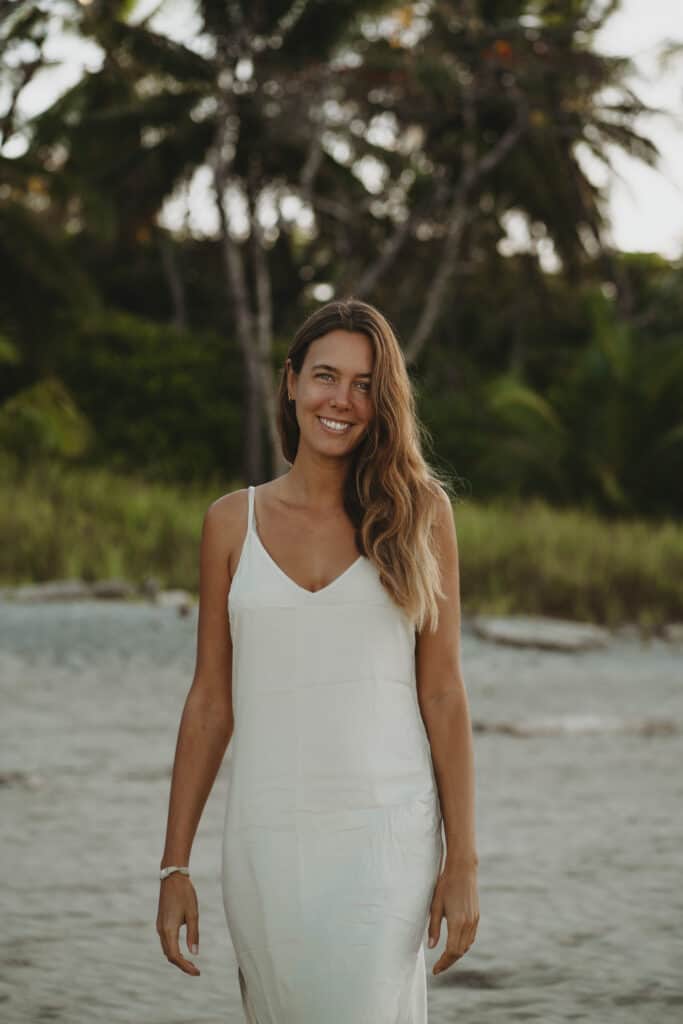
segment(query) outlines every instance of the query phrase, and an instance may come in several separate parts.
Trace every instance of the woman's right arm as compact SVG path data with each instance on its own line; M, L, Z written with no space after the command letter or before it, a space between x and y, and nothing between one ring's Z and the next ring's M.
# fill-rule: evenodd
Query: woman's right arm
M227 610L227 598L230 585L229 555L239 520L240 498L235 492L212 503L205 515L201 535L199 601L195 671L181 716L172 771L165 844L159 867L189 864L191 848L202 813L233 732L232 693L232 647ZM186 924L186 944L192 953L198 952L198 905L194 887L189 877L176 872L160 882L160 891L157 929L166 958L185 972L197 976L200 972L193 963L180 954L179 931L182 924Z

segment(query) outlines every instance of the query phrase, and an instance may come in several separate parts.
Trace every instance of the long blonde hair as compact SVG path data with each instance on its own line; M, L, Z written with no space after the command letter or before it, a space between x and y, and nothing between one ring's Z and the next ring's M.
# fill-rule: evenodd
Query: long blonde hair
M431 442L431 436L417 415L415 398L401 348L390 322L373 306L360 300L349 297L329 302L310 315L297 330L287 355L296 374L300 373L310 343L333 330L364 333L373 347L374 361L370 392L375 414L366 434L354 451L344 487L344 507L355 528L356 546L377 566L380 582L420 632L426 623L432 632L438 627L438 597L444 597L433 537L439 488L453 494L451 480L428 462L423 453L423 442ZM279 386L278 427L283 455L290 464L295 461L300 433L294 408L288 400L286 363Z

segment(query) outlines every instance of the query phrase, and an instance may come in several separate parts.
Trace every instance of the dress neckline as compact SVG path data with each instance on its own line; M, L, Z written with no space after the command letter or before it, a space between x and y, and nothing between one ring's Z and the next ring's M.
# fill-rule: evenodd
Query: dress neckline
M350 565L331 581L323 587L313 591L298 583L283 570L270 554L261 540L257 527L255 509L255 491L252 484L252 504L251 529L259 547L273 568L295 589L311 597L315 597L327 592L343 580L360 563L365 559L365 555L359 554Z

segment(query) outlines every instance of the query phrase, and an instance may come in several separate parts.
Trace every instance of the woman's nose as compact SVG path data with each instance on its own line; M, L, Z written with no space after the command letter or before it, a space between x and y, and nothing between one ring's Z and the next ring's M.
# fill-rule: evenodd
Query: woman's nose
M337 388L332 400L335 406L346 406L350 404L349 389L340 384Z

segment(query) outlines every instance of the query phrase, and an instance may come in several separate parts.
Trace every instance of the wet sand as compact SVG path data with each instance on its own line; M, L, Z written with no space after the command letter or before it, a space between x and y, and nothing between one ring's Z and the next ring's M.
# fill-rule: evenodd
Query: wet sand
M681 648L661 640L615 639L606 649L569 653L507 647L484 641L464 629L463 665L475 729L481 918L476 942L467 955L437 979L429 975L430 1024L576 1021L676 1024L683 1018L683 661ZM0 1020L5 1024L52 1021L68 1024L242 1024L235 958L226 928L220 890L220 843L230 764L227 756L205 809L190 861L200 904L200 978L189 977L165 961L155 929L158 892L157 870L163 844L169 780L178 722L194 664L196 614L181 619L173 609L113 601L22 606L0 603L0 810L2 818L3 926L0 932ZM439 946L426 952L430 969L445 946L445 921Z

